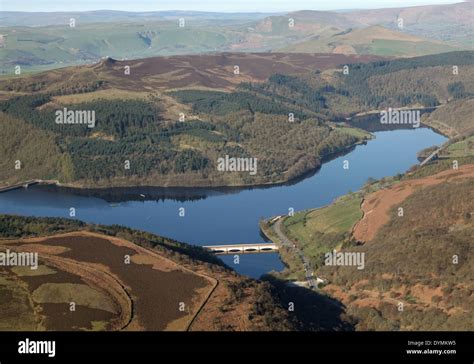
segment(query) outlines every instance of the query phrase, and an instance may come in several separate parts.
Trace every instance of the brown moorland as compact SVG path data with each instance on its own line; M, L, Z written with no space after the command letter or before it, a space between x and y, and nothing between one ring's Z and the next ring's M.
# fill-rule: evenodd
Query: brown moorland
M388 188L377 191L366 197L362 203L363 217L355 226L353 230L353 236L357 241L364 242L370 242L376 235L381 226L385 225L389 220L389 212L391 208L401 203L417 189L447 182L447 181L474 177L474 165L468 165L460 166L458 170L450 169L431 176L417 179L404 181L396 184Z
M379 228L374 238L369 243L348 247L346 251L364 253L365 267L361 271L353 266L325 266L318 270L318 275L329 280L324 290L347 306L347 314L355 317L357 330L472 330L474 326L472 307L474 303L473 290L473 250L474 222L472 218L474 209L474 180L471 166L463 170L432 176L431 183L414 187L412 193L401 202L390 209L388 221ZM404 207L404 217L398 217L397 206Z
M44 238L36 238L2 242L3 246L13 250L34 252L38 251L42 260L62 273L60 274L23 277L30 285L31 292L46 283L85 283L105 293L119 306L117 313L121 316L120 323L113 325L113 329L142 330L185 330L201 307L216 284L216 280L202 274L193 272L154 252L121 239L88 232L75 232ZM50 329L68 329L65 324L53 318L63 317L68 304L60 304L64 311L51 302L41 308L51 322L45 326ZM87 307L82 307L76 311L75 320L70 320L72 327L77 327L78 323L84 321L86 316L95 320L106 317L111 318L104 313L93 312ZM130 264L124 263L127 256L131 259ZM180 311L180 303L184 303L184 310ZM51 323L56 323L56 327L51 327Z
M185 88L232 90L241 82L263 82L275 73L288 74L303 74L311 71L333 69L346 64L363 63L385 59L379 56L363 55L284 53L222 53L218 54L172 56L130 60L118 60L107 58L94 65L69 67L49 71L25 77L14 78L5 81L4 89L9 85L16 89L19 84L26 84L35 85L35 91L52 91L60 89L68 89L71 85L78 84L90 86L99 81L107 83L100 88L105 87L131 91L167 91ZM130 75L125 75L125 66L130 66ZM239 75L234 75L234 66L239 66Z
M5 239L0 240L0 252L6 249L39 253L40 267L35 271L27 267L14 267L8 274L8 280L4 280L4 273L0 268L0 292L2 296L16 294L16 302L23 300L24 304L17 308L11 307L11 300L0 299L0 329L17 330L27 329L32 330L187 330L198 331L213 330L238 331L285 330L294 329L298 323L293 321L274 294L269 284L244 277L217 263L217 259L206 253L147 233L119 228L95 227L68 220L45 218L29 218L5 215L0 221ZM69 311L70 302L77 302L75 314L71 315ZM126 256L130 256L130 264L124 264ZM184 303L184 312L179 311L180 303ZM20 319L11 319L10 315L25 317ZM11 289L12 284L20 290Z

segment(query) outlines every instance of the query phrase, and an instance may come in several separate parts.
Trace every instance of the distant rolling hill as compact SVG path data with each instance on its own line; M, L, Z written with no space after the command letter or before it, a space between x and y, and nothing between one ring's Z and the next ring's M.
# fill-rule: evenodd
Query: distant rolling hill
M94 11L86 11L82 12L76 11L48 12L25 12L3 11L0 15L0 23L4 26L19 26L32 27L68 24L71 17L77 19L80 23L85 24L111 22L135 22L139 21L143 22L184 18L188 20L208 20L231 21L247 21L258 20L276 14L268 13L261 13L257 12L253 13L248 12L244 13L226 13L212 12L190 11L165 11L135 12L108 10L98 10Z
M289 52L327 52L347 54L372 54L384 56L415 56L452 51L456 48L439 41L432 41L415 36L410 34L376 25L365 28L351 29L346 31L330 34L326 34L326 36L316 36L312 37L308 40L285 47L282 51Z
M474 2L463 2L450 5L426 6L399 9L380 11L374 10L366 12L367 16L366 21L370 24L384 24L387 26L395 24L394 17L396 16L404 19L404 27L406 32L428 38L446 41L453 45L467 46L472 48L473 44L472 39L472 20L474 16ZM360 12L353 15L358 17L362 15ZM383 16L383 22L379 21Z
M283 50L290 52L327 52L369 54L392 56L415 56L473 48L472 32L473 2L447 5L425 6L392 9L355 10L340 12L314 11L300 11L287 14L240 13L229 14L196 12L126 12L112 11L41 13L1 12L0 17L0 59L0 75L12 76L16 65L21 67L23 72L33 72L79 64L91 64L106 56L118 59L134 59L165 55L176 55L227 52L276 52ZM69 27L69 18L74 18L77 24L74 28ZM178 21L182 17L185 21L185 27L179 27ZM403 19L403 29L398 29L398 18Z
M68 24L40 27L11 27L0 29L4 45L0 49L0 56L2 60L1 72L11 74L15 66L19 65L25 70L39 70L63 67L67 65L90 63L95 63L102 57L108 56L119 59L141 58L159 55L186 54L192 54L222 50L225 45L235 41L235 37L228 31L221 29L217 31L204 26L189 25L185 28L179 28L177 22L173 21L131 22L127 23L117 22L107 22L88 24L82 24L79 17L75 28L70 28Z
M354 10L332 14L328 18L334 19L335 25L340 24L345 24L344 29L357 27L362 28L375 25L380 25L394 30L398 29L398 20L403 18L403 31L417 36L449 42L450 45L455 45L472 48L473 44L472 39L472 20L474 16L474 3L469 1L452 4L418 6L412 7ZM321 12L315 11L298 11L287 15L303 22L318 21L321 16Z

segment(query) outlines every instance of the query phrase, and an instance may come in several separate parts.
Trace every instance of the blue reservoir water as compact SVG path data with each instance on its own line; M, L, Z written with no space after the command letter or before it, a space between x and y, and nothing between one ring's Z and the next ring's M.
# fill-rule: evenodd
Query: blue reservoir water
M263 188L255 188L239 190L204 189L186 190L185 199L167 195L160 199L146 200L148 191L144 189L145 198L141 201L134 200L117 203L111 203L101 198L77 195L68 191L39 186L22 189L0 194L0 213L37 216L69 217L69 207L76 207L76 218L88 222L104 224L118 224L151 232L196 245L243 243L263 242L263 238L260 233L258 223L261 218L277 215L287 214L290 207L299 210L318 207L328 204L339 196L360 189L369 177L378 178L404 172L411 166L418 162L416 156L418 151L429 146L442 144L446 138L427 128L376 132L376 138L365 145L360 145L347 154L325 163L317 173L294 184ZM224 261L239 272L254 277L273 270L280 270L284 267L277 253L245 254L240 256L240 264L234 265L232 256L221 256ZM185 217L179 217L179 210L183 206L185 210ZM343 169L343 163L346 159L349 163L349 170Z

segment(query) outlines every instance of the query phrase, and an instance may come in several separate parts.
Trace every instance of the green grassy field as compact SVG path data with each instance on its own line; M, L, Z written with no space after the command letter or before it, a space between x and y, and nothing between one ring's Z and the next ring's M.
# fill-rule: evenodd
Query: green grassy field
M411 179L424 177L449 169L453 169L453 164L456 160L458 166L474 163L474 135L471 135L451 144L445 149L441 151L439 160L438 158L430 162L421 168L417 166L413 167L410 172L404 175L402 179Z
M339 53L343 52L347 53L368 54L391 57L395 56L397 57L418 56L453 51L457 48L438 41L425 40L403 32L379 26L374 26L346 32L342 32L332 27L323 28L317 32L317 36L314 36L299 43L294 43L284 48L283 51L308 53L315 52L330 53L334 52Z
M338 127L335 129L338 133L339 132L353 136L357 138L364 139L364 138L371 139L372 137L370 133L361 129L356 128L342 127Z
M432 42L425 41L419 42L413 42L397 40L392 40L384 39L382 40L375 40L370 44L368 46L368 53L383 56L417 56L447 52L455 50L455 47L450 47L445 44L439 44Z
M46 275L55 274L56 272L55 270L45 265L40 265L36 268L38 269L32 270L30 267L18 266L11 268L12 272L14 272L17 276L22 277L27 276L34 276L32 277Z
M113 302L103 293L85 284L63 283L44 283L31 294L34 301L40 304L51 303L67 303L74 302L75 304L87 307L106 311L115 314L117 313L117 309Z
M451 158L463 157L468 156L474 156L474 135L465 139L450 145L445 151L449 156Z
M362 213L360 209L361 197L360 193L354 193L342 197L329 206L317 209L298 212L293 216L286 218L283 224L285 232L293 241L297 242L300 247L316 268L320 266L322 262L322 255L334 249L339 249L346 242L355 223L362 217Z

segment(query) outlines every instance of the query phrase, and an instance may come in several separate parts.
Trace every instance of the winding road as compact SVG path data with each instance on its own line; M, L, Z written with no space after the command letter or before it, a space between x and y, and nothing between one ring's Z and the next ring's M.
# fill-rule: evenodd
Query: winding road
M314 277L314 272L311 267L310 260L304 255L302 250L283 233L281 229L281 225L284 217L280 217L273 225L272 227L274 231L277 235L282 245L294 251L300 258L302 262L305 272L305 276L307 283L308 281L309 288L314 288L318 285L314 282L313 275Z

